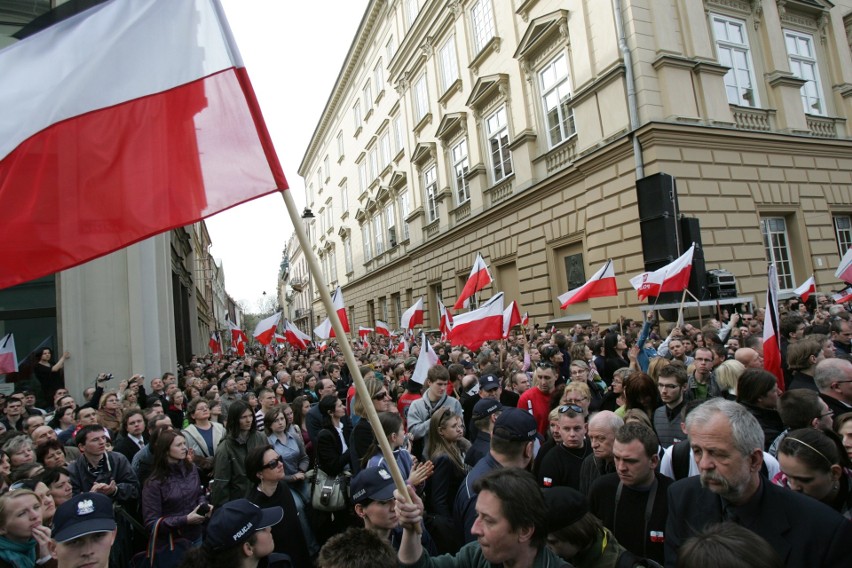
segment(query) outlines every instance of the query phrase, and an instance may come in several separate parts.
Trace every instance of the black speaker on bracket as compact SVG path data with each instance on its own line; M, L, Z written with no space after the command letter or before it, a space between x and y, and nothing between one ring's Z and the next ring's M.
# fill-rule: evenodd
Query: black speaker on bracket
M680 223L682 240L681 245L682 253L686 251L695 242L695 249L693 255L692 266L688 288L691 294L700 300L705 300L710 299L707 289L706 269L700 230L700 223L698 218L690 217L682 217Z
M644 267L646 272L650 272L669 264L682 254L679 247L681 226L678 220L678 208L676 182L673 176L663 173L659 173L637 180L637 202L639 211ZM657 303L671 303L680 301L681 293L667 292L660 295ZM651 297L648 303L654 303L655 298Z

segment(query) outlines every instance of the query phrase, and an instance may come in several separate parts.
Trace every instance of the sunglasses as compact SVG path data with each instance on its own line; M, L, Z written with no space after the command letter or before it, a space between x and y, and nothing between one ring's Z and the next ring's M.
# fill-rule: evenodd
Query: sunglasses
M566 404L558 407L558 412L561 414L571 411L580 414L584 413L583 408L575 404Z
M284 464L284 462L283 458L279 456L279 457L269 462L264 464L263 467L265 469L273 469L277 468L279 464Z
M372 399L375 400L383 400L387 398L391 398L388 392L380 392L373 395Z
M551 369L555 368L555 365L547 361L540 361L536 364L538 368L547 369Z

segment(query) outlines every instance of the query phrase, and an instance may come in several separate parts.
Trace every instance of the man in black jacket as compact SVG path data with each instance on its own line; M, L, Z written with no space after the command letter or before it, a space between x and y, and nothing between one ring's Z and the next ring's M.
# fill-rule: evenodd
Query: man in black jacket
M700 475L675 482L668 490L669 511L665 534L665 551L666 567L676 567L679 547L690 537L709 525L725 521L734 522L764 538L777 552L787 566L845 566L852 551L852 524L829 507L813 499L771 484L761 477L763 434L757 421L742 405L718 398L702 404L687 416L686 427Z

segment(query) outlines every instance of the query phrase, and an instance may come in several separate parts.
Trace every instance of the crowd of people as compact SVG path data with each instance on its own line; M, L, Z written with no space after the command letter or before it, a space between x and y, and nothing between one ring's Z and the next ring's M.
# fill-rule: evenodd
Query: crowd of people
M433 338L439 364L430 368L422 384L412 378L421 347L414 340L406 353L385 336L353 347L369 398L358 396L345 358L333 349L257 348L242 358L234 354L196 356L182 368L150 379L137 375L121 381L103 373L75 399L61 380L64 355L56 362L48 349L38 355L35 390L20 382L17 392L0 400L0 567L70 566L70 554L91 559L91 566L131 566L153 538L179 540L183 567L253 566L573 566L593 568L624 566L840 566L852 556L852 323L848 310L817 294L808 304L792 300L779 306L783 378L763 369L763 311L719 313L720 317L666 327L649 312L643 321L624 319L606 327L592 321L563 330L523 329L474 351ZM390 467L366 416L371 408L378 414L381 431L406 482L407 494L395 491Z

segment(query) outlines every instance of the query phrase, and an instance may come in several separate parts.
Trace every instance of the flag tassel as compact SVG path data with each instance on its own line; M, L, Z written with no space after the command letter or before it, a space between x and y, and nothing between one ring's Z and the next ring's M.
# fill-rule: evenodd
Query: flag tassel
M357 395L360 399L369 401L371 397L361 374L351 346L345 339L347 335L339 318L329 291L318 262L313 252L305 230L303 221L297 208L291 191L280 191L283 198L296 234L308 265L320 294L321 300L325 307L332 326L339 341L340 348L351 372ZM370 424L397 489L407 502L411 502L407 487L392 451L388 439L385 435L376 411L372 404L365 404L366 416Z

